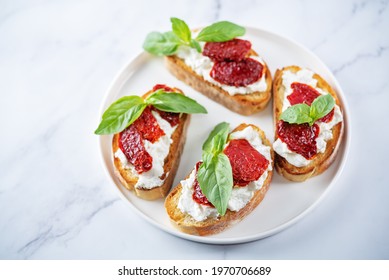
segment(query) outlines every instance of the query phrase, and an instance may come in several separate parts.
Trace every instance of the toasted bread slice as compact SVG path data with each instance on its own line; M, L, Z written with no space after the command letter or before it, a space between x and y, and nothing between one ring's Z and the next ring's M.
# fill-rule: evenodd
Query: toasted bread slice
M267 87L266 91L259 92L255 92L248 94L241 94L231 95L226 91L220 87L206 80L186 64L184 60L175 55L165 57L166 66L171 73L180 80L184 82L214 101L219 103L234 112L244 115L251 115L264 109L268 103L271 96L272 78L269 69L265 63L263 63L263 73L265 76ZM257 56L257 54L251 49L251 55Z
M176 228L183 232L194 235L204 236L218 233L240 221L255 209L263 199L269 187L272 178L273 172L274 152L270 148L271 158L271 170L269 170L266 178L261 188L255 191L251 199L243 208L238 211L231 211L228 208L225 215L217 218L209 217L202 221L198 221L188 214L181 211L178 207L179 200L182 192L182 187L181 183L179 184L170 192L165 201L165 207L172 223ZM233 132L242 130L249 126L253 127L260 137L264 145L271 147L269 140L267 140L263 131L254 125L241 124L233 130Z
M325 171L331 164L334 160L342 140L343 130L343 120L332 127L332 139L326 141L326 147L325 151L314 156L310 163L306 166L298 167L290 163L283 157L275 153L275 167L278 173L287 179L293 181L304 181L311 177L318 175ZM298 66L288 66L276 71L273 83L273 113L275 127L276 127L282 112L285 88L282 82L282 76L285 71L291 71L293 74L303 69ZM329 93L335 100L336 105L339 106L340 111L342 111L341 103L336 93L328 83L316 73L312 77L317 80L317 87ZM275 142L278 138L277 129L275 129Z
M179 123L171 136L172 142L167 156L164 160L164 172L160 179L164 179L162 185L150 189L134 187L138 181L138 175L133 173L134 171L125 168L119 158L114 156L114 160L115 172L121 183L128 189L135 192L134 193L139 197L146 200L154 200L165 197L169 191L171 187L178 168L181 156L186 139L187 130L190 120L190 115L186 114L181 114ZM119 148L119 134L114 134L112 144L113 153L114 155ZM141 97L145 98L153 92L150 91ZM174 88L174 91L182 93L181 90Z

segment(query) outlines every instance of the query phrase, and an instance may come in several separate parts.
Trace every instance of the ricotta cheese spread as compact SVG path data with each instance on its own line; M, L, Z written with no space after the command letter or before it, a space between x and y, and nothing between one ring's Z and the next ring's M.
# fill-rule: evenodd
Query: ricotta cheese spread
M128 161L126 157L120 148L115 152L114 156L119 159L122 165L125 169L129 169L133 174L137 174L138 178L135 188L150 189L157 187L163 184L164 180L160 178L164 173L164 161L170 150L170 146L173 141L171 137L175 130L178 125L171 127L170 123L163 119L159 114L159 113L153 110L152 113L161 129L164 131L165 135L161 136L156 142L152 143L147 140L144 140L144 145L146 150L152 158L152 167L149 171L139 174L135 171L135 167L130 163Z
M307 69L302 69L295 73L288 71L284 71L282 78L282 83L285 89L282 112L292 105L287 98L293 91L291 85L295 82L307 84L316 90L322 95L329 94L323 90L317 87L317 80L313 78L314 73ZM323 122L316 122L320 129L319 134L316 140L317 153L323 153L326 148L326 144L328 140L332 139L332 128L344 119L341 112L339 106L335 105L334 110L334 115L331 121L327 123ZM288 148L287 144L283 142L278 138L273 144L273 148L278 154L286 159L290 163L298 167L301 167L309 165L311 161L307 159L301 155L292 151Z
M257 190L261 189L268 175L268 172L272 170L272 161L270 147L263 144L261 139L256 131L251 126L247 126L244 130L231 133L229 139L245 139L260 153L270 162L267 169L257 181L253 181L244 187L233 187L230 199L229 199L227 208L232 211L238 211L247 205ZM194 190L193 185L196 174L196 169L195 167L189 177L185 180L181 180L182 191L178 203L178 208L184 213L186 213L193 217L196 221L202 221L210 217L215 218L219 216L216 208L205 205L199 204L193 200L193 194Z
M210 58L199 53L197 50L188 46L180 46L176 54L179 58L183 59L186 64L195 72L202 77L207 81L215 85L220 87L231 95L242 94L249 94L254 92L263 91L267 90L266 76L264 72L259 80L245 87L238 87L225 85L220 83L211 77L210 74L212 68L214 64ZM255 60L259 62L263 65L265 65L264 61L258 56L250 56L250 58ZM202 42L201 47L203 48L204 44Z

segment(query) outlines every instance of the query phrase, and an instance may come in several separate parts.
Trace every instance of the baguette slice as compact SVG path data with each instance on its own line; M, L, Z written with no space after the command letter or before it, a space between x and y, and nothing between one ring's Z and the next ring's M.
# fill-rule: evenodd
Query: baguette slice
M180 198L182 190L182 185L179 184L170 192L165 201L165 207L172 223L178 230L189 234L202 236L215 234L220 232L235 224L243 219L256 208L263 199L269 187L273 174L273 168L268 172L267 177L262 186L259 190L256 190L252 198L243 208L238 211L231 211L227 209L226 215L216 218L209 217L205 220L201 221L197 221L188 214L182 212L178 207L179 198ZM240 124L233 132L242 130L248 126L252 126L258 133L264 144L271 147L269 140L265 136L264 132L254 125ZM270 163L273 167L274 159L274 153L271 148L271 156L272 162Z
M220 87L211 83L198 74L184 62L184 60L175 55L172 56L166 56L165 59L166 65L169 71L177 78L209 98L219 103L234 112L244 115L251 115L264 109L268 103L271 96L272 78L269 69L265 63L263 63L263 72L266 78L267 88L264 92L254 92L250 94L241 94L231 95ZM256 52L251 49L251 54L257 56Z
M151 189L136 188L135 186L138 181L138 175L133 173L131 170L124 168L119 158L114 156L115 173L123 185L128 189L135 192L134 193L139 197L146 200L154 200L165 197L169 191L171 187L178 168L181 156L186 139L187 130L190 120L190 114L181 114L179 123L171 137L173 141L170 146L169 152L164 161L164 173L161 178L165 178L162 185ZM119 148L119 133L113 136L112 147L114 155ZM141 97L145 98L153 92L150 91ZM182 91L176 88L173 88L174 91L182 93Z
M301 167L298 167L290 163L283 157L275 153L275 167L278 173L287 179L293 181L304 181L325 171L331 164L334 160L341 142L343 134L343 121L341 121L332 128L333 137L329 141L328 139L325 151L314 156L309 165ZM303 69L298 66L288 66L276 71L273 84L273 111L275 128L282 112L285 89L282 83L282 76L285 71L290 71L295 73ZM340 109L342 111L341 103L336 93L332 88L322 77L315 73L312 77L317 80L317 87L329 93L335 100L336 104ZM275 141L278 138L277 129L275 129Z

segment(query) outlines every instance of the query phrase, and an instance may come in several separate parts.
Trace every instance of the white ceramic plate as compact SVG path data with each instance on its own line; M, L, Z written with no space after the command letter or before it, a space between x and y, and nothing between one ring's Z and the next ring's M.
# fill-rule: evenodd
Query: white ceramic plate
M231 244L251 241L263 238L281 231L299 220L316 207L333 186L336 180L340 175L346 161L350 138L350 130L348 109L343 92L333 75L320 59L304 47L290 40L266 31L254 28L248 28L245 37L252 42L254 48L266 61L273 75L276 69L293 64L312 69L328 81L338 94L342 103L345 120L345 134L341 148L334 164L323 174L301 183L295 183L288 181L280 176L275 172L269 191L260 205L242 221L223 232L216 235L205 237L194 236L179 232L171 224L163 206L163 200L149 202L140 199L124 188L116 178L113 169L111 145L112 136L101 136L99 142L104 167L120 195L129 206L145 219L159 228L174 235L193 241L216 244ZM121 96L135 94L141 95L151 89L155 84L160 83L181 89L190 97L195 99L207 108L209 115L193 115L187 136L187 140L179 168L174 182L174 186L191 171L195 164L201 157L201 145L215 125L223 121L229 122L232 129L242 122L255 124L264 130L269 140L273 141L274 132L272 119L271 102L264 111L248 117L236 114L207 98L171 75L164 65L163 58L154 57L146 53L142 53L126 65L113 82L102 105L101 115L110 104Z

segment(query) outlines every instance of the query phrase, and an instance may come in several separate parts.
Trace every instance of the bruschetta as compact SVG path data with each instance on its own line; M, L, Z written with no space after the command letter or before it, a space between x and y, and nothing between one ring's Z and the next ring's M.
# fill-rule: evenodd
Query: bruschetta
M124 128L113 135L112 144L113 162L116 174L123 186L132 191L139 197L146 200L153 200L165 197L170 189L178 167L185 142L187 129L190 121L190 113L205 113L206 109L193 100L184 96L181 90L163 85L156 85L153 89L142 96L127 100L120 101L124 98L117 100L104 114L102 123L113 126L108 122L115 116L122 119L130 115L134 117L130 125L124 125ZM185 103L183 107L179 108L179 103ZM120 116L115 115L117 111L121 112ZM191 111L190 106L198 108ZM114 114L111 118L109 113Z
M165 207L172 224L181 231L189 234L202 236L216 234L239 222L255 209L264 198L272 179L274 156L270 143L265 136L264 132L256 126L251 124L241 124L228 135L226 142L221 148L221 152L227 157L230 164L232 178L230 184L223 190L231 192L227 197L220 193L212 198L219 190L214 186L207 185L216 182L211 179L207 180L207 176L218 176L214 174L221 173L219 178L222 182L220 184L228 182L228 170L220 171L221 167L214 173L211 166L205 163L207 157L203 151L203 160L198 162L187 178L183 180L170 192L165 201ZM220 197L224 197L226 210L221 210L216 203ZM213 149L220 144L220 136L216 140ZM216 134L212 132L209 138ZM204 193L207 188L209 194ZM213 200L217 201L212 204Z
M164 55L167 68L173 75L209 98L235 112L244 115L251 115L264 109L271 98L272 76L264 59L257 54L249 40L236 38L245 34L245 28L226 21L218 22L204 28L191 32L185 22L172 17L172 26L173 32L160 33L154 32L147 37L144 46L145 50L157 55ZM166 48L157 47L162 45Z
M273 86L273 104L275 131L275 140L273 144L273 148L276 154L275 167L279 174L292 181L304 181L325 171L334 160L342 140L343 130L343 122L342 105L335 91L321 76L308 69L297 66L289 66L276 70Z

